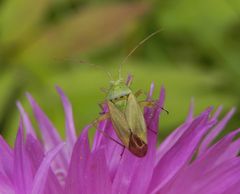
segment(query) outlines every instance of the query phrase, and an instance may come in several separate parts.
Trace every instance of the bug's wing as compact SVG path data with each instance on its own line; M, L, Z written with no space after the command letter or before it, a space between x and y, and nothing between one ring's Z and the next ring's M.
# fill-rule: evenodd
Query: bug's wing
M129 129L130 129L125 116L111 101L108 101L107 103L108 105L110 116L113 126L117 135L122 142L127 148L129 144L130 133L131 133Z
M132 132L142 139L145 143L147 143L146 130L146 126L145 121L142 110L135 97L133 94L130 94L128 98L128 100L125 115L126 113L126 118L129 126Z

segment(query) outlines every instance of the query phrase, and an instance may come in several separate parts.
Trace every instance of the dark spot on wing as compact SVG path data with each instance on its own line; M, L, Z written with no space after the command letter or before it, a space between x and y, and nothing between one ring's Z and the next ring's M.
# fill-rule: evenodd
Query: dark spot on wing
M131 152L135 155L139 157L144 157L146 155L148 148L147 144L140 138L136 135L132 133L131 134L129 140L129 147L128 147Z

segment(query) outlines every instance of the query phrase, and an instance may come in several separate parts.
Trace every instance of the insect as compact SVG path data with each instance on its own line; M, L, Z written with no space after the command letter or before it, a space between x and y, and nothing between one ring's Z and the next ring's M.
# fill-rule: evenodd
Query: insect
M122 141L120 143L110 137L113 140L124 147L124 149L126 148L133 154L138 157L144 157L148 151L147 136L147 131L146 124L143 113L143 107L152 107L157 103L153 101L137 101L137 97L141 95L143 91L139 90L134 94L130 87L132 80L131 78L127 84L126 84L121 76L121 63L119 70L119 79L115 81L111 81L109 90L107 91L107 95L104 103L108 106L108 112L102 114L99 118L94 121L94 125L104 120L109 119L111 120L114 129L118 137ZM123 64L129 56L142 44L148 39L159 32L158 30L150 35L138 44L129 54L124 60ZM168 113L165 109L161 107L164 110Z

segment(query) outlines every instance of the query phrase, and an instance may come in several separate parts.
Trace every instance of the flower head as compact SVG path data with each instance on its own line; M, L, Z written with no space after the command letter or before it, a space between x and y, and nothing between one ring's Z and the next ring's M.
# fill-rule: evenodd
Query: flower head
M212 115L212 108L207 108L203 113L196 117L193 116L193 106L192 104L186 121L171 133L161 144L157 147L157 135L151 131L158 130L159 116L162 110L157 106L153 108L145 108L144 115L147 127L148 151L145 157L141 158L136 157L126 149L122 155L122 147L104 136L97 130L91 147L89 143L88 132L90 126L86 126L82 131L79 137L76 136L71 106L69 101L60 88L56 88L61 97L65 113L66 137L63 141L54 126L29 93L27 96L32 108L42 136L41 141L37 136L29 118L20 103L17 104L21 114L21 118L14 148L10 147L0 135L0 194L7 194L91 194L180 194L233 194L240 193L240 159L238 155L240 144L239 139L235 139L240 129L231 132L218 141L213 143L217 135L222 131L234 112L233 108L222 120L218 121L221 107ZM106 120L100 123L98 127L113 138L117 138L110 121ZM163 106L165 92L162 87L158 103ZM152 84L148 98L150 101L153 90Z

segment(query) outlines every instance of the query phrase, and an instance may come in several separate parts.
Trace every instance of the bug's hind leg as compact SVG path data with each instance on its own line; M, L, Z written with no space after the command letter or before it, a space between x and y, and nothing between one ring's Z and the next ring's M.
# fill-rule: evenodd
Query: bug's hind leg
M158 106L157 102L155 101L143 101L139 102L139 103L142 109L143 108L147 107L151 108L155 106L156 105L168 114L169 114L168 110L167 110L162 107ZM150 131L157 135L159 133L157 131L150 129Z
M123 152L121 154L121 158L122 156L122 155L125 149L125 145L124 145L118 141L102 130L97 127L99 126L97 126L99 122L103 121L110 118L110 114L108 113L106 113L102 115L94 121L92 122L92 126L93 126L101 133L107 138L113 141L122 147L123 147Z
M106 137L113 141L124 148L125 150L125 146L123 144L116 140L108 134L100 129L98 129L99 131L100 132Z
M99 131L100 132L107 138L113 141L122 147L123 149L120 155L121 159L123 155L125 150L126 146L121 143L115 139L105 132L100 129L98 129Z
M126 147L124 146L120 156L122 158L123 155Z

